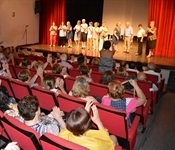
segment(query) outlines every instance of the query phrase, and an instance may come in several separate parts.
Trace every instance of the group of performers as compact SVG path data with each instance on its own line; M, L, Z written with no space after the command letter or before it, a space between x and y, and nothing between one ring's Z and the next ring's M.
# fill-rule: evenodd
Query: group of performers
M133 29L130 24L130 22L126 22L126 25L124 31L123 37L121 35L121 24L119 21L116 25L111 36L109 35L107 26L106 25L104 21L100 27L98 22L92 23L94 22L89 22L89 25L87 24L85 19L82 19L82 21L78 20L77 23L74 28L72 27L70 22L68 20L65 25L64 21L63 23L62 21L59 27L57 27L54 21L49 29L50 33L50 45L51 47L56 45L58 31L59 31L60 43L61 48L66 46L66 41L68 41L68 48L72 48L72 40L74 39L76 47L76 48L80 48L80 42L81 44L81 48L83 49L98 50L102 50L104 41L109 40L113 41L112 42L113 47L114 46L116 51L118 51L118 47L117 46L119 42L119 40L123 38L124 41L124 50L125 54L130 52L130 48L133 41ZM155 22L151 20L150 25L147 29L147 31L144 30L142 24L139 24L138 27L137 37L138 43L138 51L135 55L142 55L143 43L143 39L147 34L147 42L146 47L149 51L147 58L153 56L153 51L155 47L156 41L156 31ZM73 31L74 29L74 33L73 35Z

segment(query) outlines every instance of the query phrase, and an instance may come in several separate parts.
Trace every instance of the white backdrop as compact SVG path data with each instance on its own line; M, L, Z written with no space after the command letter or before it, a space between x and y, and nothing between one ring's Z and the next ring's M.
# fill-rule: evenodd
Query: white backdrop
M149 0L104 0L103 13L103 21L105 21L108 27L109 33L112 34L113 30L114 29L117 22L121 22L122 24L122 35L125 26L125 22L129 21L134 30L134 35L136 35L138 30L138 24L140 24L141 23L146 30L147 28L148 12L148 8Z

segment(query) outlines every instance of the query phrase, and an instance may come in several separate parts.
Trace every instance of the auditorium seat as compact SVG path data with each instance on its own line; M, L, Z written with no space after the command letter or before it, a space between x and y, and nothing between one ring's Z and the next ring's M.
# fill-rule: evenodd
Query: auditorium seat
M71 91L74 83L76 79L75 77L69 77L71 76L67 77L66 77L64 81L65 81L65 84L67 92Z
M10 84L13 90L14 95L15 99L19 100L25 96L27 95L31 95L32 93L31 94L31 89L29 85L29 84L22 82L14 79L10 81Z
M96 71L92 71L91 73L91 77L93 81L94 82L100 83L99 82L102 76L102 73Z
M13 89L12 88L10 84L10 79L6 77L2 76L0 76L0 78L2 81L2 85L5 86L9 94L9 96L14 97Z
M123 147L127 149L128 150L134 150L134 148L136 140L137 131L139 123L140 117L138 116L135 117L133 122L130 128L128 128L128 126L126 118L126 113L124 112L111 107L100 104L96 104L96 105L98 109L101 120L104 126L108 129L109 133L114 135L125 140L127 144L125 145L120 145Z
M79 76L80 74L79 70L74 68L72 68L68 70L70 76L73 77Z
M46 133L40 137L40 140L43 150L88 150L88 149L82 146L69 141L54 135L52 134Z
M34 130L30 127L26 125L18 120L10 116L6 115L3 115L5 116L1 120L5 130L7 133L10 141L15 141L17 142L19 147L25 150L42 150L42 148L39 141L39 134Z
M39 86L35 86L31 88L32 94L33 95L37 97L39 101L39 104L41 108L44 112L49 113L52 109L54 106L58 106L57 97L55 93L56 92L53 92L49 90L43 88Z

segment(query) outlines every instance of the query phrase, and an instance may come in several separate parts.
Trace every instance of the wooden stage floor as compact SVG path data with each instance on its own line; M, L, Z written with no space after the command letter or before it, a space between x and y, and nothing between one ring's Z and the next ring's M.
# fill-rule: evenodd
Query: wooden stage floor
M144 45L143 52L142 56L136 56L135 54L137 51L137 43L134 43L131 49L129 54L123 52L124 48L123 47L123 42L120 42L118 45L118 52L117 50L114 56L114 59L118 62L122 60L127 61L133 61L137 62L139 61L145 64L152 62L153 62L162 68L167 69L175 69L175 58L171 58L165 57L155 56L150 58L146 58L145 53L145 43ZM35 45L23 46L23 48L26 48L31 49L31 48L35 49L36 52L41 52L46 51L50 53L52 53L56 52L70 54L77 55L81 53L82 53L87 56L99 57L99 51L95 50L90 50L84 49L82 50L81 48L77 49L74 45L73 48L69 48L65 47L65 48L58 46L53 47L49 47L49 45L45 44L33 44Z

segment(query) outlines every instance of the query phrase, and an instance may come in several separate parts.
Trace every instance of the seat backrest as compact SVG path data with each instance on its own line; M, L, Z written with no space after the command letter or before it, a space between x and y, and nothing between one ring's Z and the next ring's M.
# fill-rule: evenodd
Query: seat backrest
M12 88L10 84L10 82L9 78L2 76L0 76L0 78L2 81L2 85L5 86L8 91L9 95L13 97L14 97L14 94Z
M84 107L86 103L86 101L80 99L75 97L64 94L60 94L59 96L58 94L58 99L59 107L62 111L66 112L70 112L70 111L79 107L85 108Z
M7 132L8 136L9 137L11 141L17 141L20 148L27 150L41 150L41 146L39 140L39 134L34 130L28 126L16 119L10 116L6 115L5 114L1 121L6 132Z
M14 66L15 73L16 73L18 79L18 76L19 72L25 69L28 69L26 67L16 66Z
M125 77L123 76L116 75L115 78L117 80L121 82L125 81Z
M65 80L66 89L68 92L72 90L73 85L76 79L77 78L72 77L69 77L65 78L64 82Z
M9 64L9 69L12 76L12 78L16 79L17 78L17 74L16 73L13 65L11 64Z
M137 72L129 70L127 70L128 75L130 76L137 77Z
M145 95L147 99L152 99L152 91L151 93L150 88L152 88L152 83L149 81L138 81L137 83L138 85Z
M101 98L108 93L108 89L106 85L101 84L93 82L90 82L90 95L93 96L99 96L97 97Z
M73 143L69 141L54 135L53 134L45 133L45 134L41 136L40 140L43 150L86 150L88 149L84 147L77 144Z
M41 108L47 111L51 111L54 106L58 106L57 98L55 92L49 91L51 90L43 89L42 87L38 86L35 86L31 88L32 94L33 95L37 97L39 101L39 104Z
M90 70L91 68L93 72L94 71L98 72L99 71L99 67L97 66L92 65L88 65L88 67Z
M109 133L120 137L126 139L128 139L128 133L127 120L125 119L126 117L126 113L117 109L113 108L109 106L107 106L100 104L97 103L96 105L98 109L100 117L101 120L104 126L104 127L108 129Z
M11 79L10 84L13 90L14 96L15 98L19 100L20 99L24 97L25 96L33 94L31 92L31 90L29 84L16 80L12 80Z
M93 81L94 82L100 83L99 82L102 76L102 73L96 71L92 71L91 73L91 77Z
M75 77L80 75L80 73L78 69L72 68L68 70L71 77Z
M147 81L151 81L151 82L156 84L158 81L158 76L156 75L144 73L146 74L146 79Z

